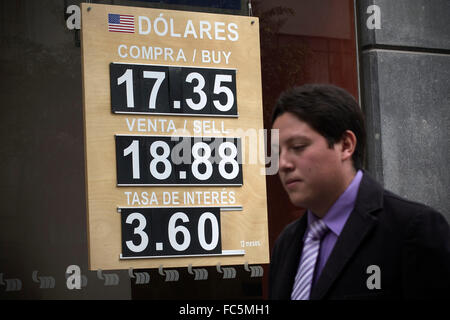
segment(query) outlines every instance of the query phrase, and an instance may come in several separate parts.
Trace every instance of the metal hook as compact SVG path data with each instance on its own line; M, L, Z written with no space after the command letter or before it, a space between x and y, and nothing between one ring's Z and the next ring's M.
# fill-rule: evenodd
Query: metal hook
M165 276L165 273L163 269L163 265L160 265L158 269L158 271L161 276Z

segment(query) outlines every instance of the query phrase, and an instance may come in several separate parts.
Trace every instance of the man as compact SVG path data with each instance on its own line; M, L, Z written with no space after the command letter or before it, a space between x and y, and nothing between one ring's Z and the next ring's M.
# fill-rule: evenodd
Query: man
M448 298L450 291L450 232L448 223L442 215L431 208L402 198L384 189L362 169L365 145L365 130L362 112L353 97L344 90L330 85L307 85L289 90L281 95L275 107L273 118L273 129L279 129L279 174L281 181L293 204L308 209L305 215L287 226L276 241L271 257L269 298L274 299L310 300L321 299L371 299Z

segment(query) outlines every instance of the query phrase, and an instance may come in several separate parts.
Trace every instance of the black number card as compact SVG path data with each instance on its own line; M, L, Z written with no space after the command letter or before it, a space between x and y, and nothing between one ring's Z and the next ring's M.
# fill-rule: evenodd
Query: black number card
M162 114L175 114L205 116L220 116L237 117L236 80L236 69L223 69L176 67L153 65L142 65L111 63L110 68L111 108L113 113Z
M199 208L193 207L189 208L183 207L173 207L171 208L121 208L121 215L122 237L122 251L121 258L164 256L214 255L222 254L221 241L220 207L214 207Z
M132 136L124 135L116 135L117 186L143 185L147 186L168 185L209 185L238 186L243 184L241 145L240 138L198 137L145 136L141 135Z

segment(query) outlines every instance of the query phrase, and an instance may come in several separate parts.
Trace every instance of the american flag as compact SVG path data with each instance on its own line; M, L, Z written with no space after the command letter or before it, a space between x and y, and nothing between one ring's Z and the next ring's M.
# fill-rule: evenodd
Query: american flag
M108 14L108 30L111 32L133 33L135 32L134 21L134 16L130 15L114 14Z

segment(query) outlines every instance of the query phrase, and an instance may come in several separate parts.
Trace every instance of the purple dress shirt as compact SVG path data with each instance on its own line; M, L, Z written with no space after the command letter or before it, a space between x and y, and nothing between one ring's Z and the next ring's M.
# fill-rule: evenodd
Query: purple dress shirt
M361 170L358 171L350 184L328 211L322 219L329 229L321 241L320 249L317 262L316 263L313 281L313 285L315 284L321 273L347 220L354 208L356 199L363 174ZM305 233L303 240L304 241L309 230L309 226L318 219L309 209L307 215L308 227Z

